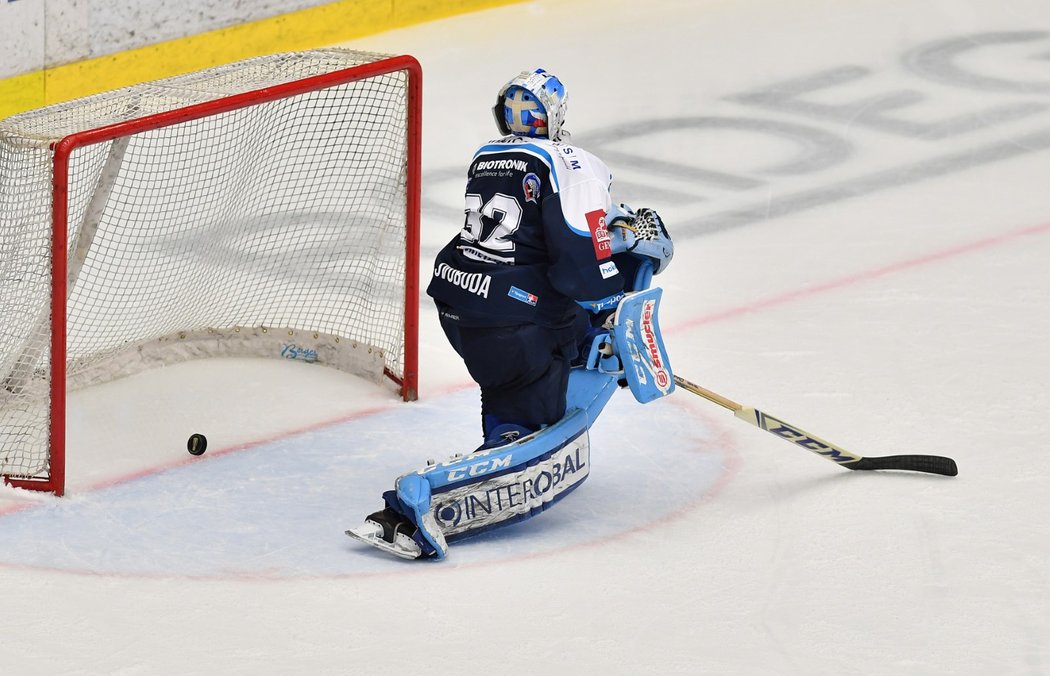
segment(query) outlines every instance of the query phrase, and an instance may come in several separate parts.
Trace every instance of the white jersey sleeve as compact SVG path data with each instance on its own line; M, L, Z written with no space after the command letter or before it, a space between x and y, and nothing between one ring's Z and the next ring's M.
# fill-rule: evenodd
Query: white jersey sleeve
M595 231L595 218L589 215L599 211L604 215L612 206L610 191L612 177L608 166L600 159L586 150L564 143L550 143L552 156L555 160L552 168L555 176L555 187L558 191L566 226L577 234L589 237L604 235Z

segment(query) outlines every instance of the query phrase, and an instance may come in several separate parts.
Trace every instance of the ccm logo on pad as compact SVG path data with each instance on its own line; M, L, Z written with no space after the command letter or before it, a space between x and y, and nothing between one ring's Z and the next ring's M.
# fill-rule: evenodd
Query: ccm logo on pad
M472 477L481 475L504 469L508 469L511 465L512 455L508 455L502 458L498 457L490 460L484 460L471 464L467 467L463 467L447 471L446 477L449 482L457 481L468 477Z

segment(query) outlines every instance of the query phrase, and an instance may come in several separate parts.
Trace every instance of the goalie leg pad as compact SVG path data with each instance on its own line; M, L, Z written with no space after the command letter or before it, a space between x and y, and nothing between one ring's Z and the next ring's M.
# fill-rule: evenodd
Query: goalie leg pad
M449 543L500 526L522 521L542 512L580 485L588 476L590 469L588 426L590 421L586 410L575 409L559 422L512 443L462 456L397 479L397 497L399 506L418 528L415 537L424 554L444 558ZM609 399L598 396L596 401L603 405Z
M577 488L589 476L590 466L588 429L617 389L619 376L591 369L577 368L570 372L567 396L570 412L555 424L500 446L480 449L468 455L459 455L441 464L433 464L419 471L403 475L396 480L395 490L383 494L386 507L411 523L412 536L398 532L393 541L383 538L390 533L373 519L363 527L346 533L357 539L404 558L445 558L450 542L497 527L525 520L545 510Z
M556 429L555 425L532 437L532 449L525 446L518 450L520 457L508 470L489 474L485 478L450 484L433 493L431 515L448 541L454 541L498 527L523 521L542 512L576 488L586 479L590 472L589 439L586 425L567 438ZM578 411L573 417L582 417Z
M656 287L643 291L627 294L618 306L611 332L615 352L622 362L626 381L637 401L646 403L669 394L674 390L674 377L663 341L658 322L658 311L663 289Z

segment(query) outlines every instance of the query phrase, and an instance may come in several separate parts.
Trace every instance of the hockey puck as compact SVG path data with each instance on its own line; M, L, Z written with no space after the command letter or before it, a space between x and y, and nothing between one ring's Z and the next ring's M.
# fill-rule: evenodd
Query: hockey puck
M187 449L190 454L198 456L203 454L207 448L207 439L203 434L195 433L189 437L187 444Z

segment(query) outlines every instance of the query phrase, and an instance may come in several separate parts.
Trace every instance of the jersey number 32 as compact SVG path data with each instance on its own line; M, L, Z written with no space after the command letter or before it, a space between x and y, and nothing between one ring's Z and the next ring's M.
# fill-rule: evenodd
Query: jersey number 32
M461 234L462 240L493 254L506 254L515 251L515 243L508 238L520 227L523 211L521 205L515 197L498 193L485 202L480 194L468 193L465 197L466 222ZM513 258L495 257L506 262L513 263Z

